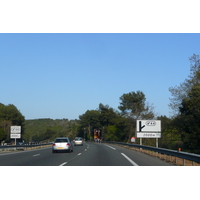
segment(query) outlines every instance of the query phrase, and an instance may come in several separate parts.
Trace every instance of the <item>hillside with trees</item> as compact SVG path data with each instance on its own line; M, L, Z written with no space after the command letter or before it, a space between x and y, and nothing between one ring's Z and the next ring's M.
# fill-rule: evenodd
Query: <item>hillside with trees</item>
M73 120L69 121L68 119L58 119L54 120L49 118L45 119L41 119L27 120L25 122L25 132L23 136L24 141L26 142L30 142L35 143L43 141L47 142L54 141L55 138L58 137L68 137L72 139L73 138L79 133L77 132L78 126L78 122L77 120Z

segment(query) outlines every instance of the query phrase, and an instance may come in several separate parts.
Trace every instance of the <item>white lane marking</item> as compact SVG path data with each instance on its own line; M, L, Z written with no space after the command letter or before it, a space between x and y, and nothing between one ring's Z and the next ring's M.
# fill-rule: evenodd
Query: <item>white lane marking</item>
M131 164L135 166L140 166L136 164L136 163L123 153L121 153Z
M108 145L104 145L114 150L116 150L116 148L114 148Z
M84 150L87 151L87 149Z
M79 155L83 154L81 153L77 154Z
M39 156L41 154L36 154L34 155L32 156L34 157Z
M65 166L63 165L67 164L67 162L65 162L60 165L58 166Z

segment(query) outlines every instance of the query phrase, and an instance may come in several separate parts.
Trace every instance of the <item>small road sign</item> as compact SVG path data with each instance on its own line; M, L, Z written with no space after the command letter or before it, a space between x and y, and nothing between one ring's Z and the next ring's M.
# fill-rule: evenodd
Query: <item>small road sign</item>
M11 129L10 133L13 134L20 134L21 132L21 126L11 126Z
M135 142L135 137L131 137L131 142Z
M157 133L147 132L149 133L142 132L138 132L137 134L137 138L161 138L161 133Z
M17 139L21 138L21 134L11 134L10 137L12 139Z

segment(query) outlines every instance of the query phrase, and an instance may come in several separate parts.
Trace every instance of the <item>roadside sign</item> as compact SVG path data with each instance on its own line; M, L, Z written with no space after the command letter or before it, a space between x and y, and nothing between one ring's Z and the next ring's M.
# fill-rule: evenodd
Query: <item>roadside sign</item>
M145 132L147 133L143 132L137 132L137 138L161 138L161 133L158 133L148 132L149 133Z
M21 137L21 126L11 126L10 131L10 137L11 139L15 139L15 146L16 144L16 139L22 138Z
M21 126L11 126L11 129L10 133L13 134L20 134L21 132Z
M137 132L161 132L161 120L137 120Z
M131 137L131 142L135 142L135 137Z
M21 134L11 134L10 137L12 139L17 139L21 138Z

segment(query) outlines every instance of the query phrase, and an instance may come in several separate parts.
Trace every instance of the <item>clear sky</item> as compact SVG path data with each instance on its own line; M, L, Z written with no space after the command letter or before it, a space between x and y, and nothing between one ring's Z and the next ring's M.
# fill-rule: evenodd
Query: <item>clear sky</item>
M141 34L137 33L128 33L124 34L118 33L87 33L67 33L59 34L55 33L37 34L1 34L0 35L0 69L1 73L0 84L0 102L6 105L13 104L19 109L26 119L46 118L59 119L65 118L70 119L76 119L88 110L97 109L100 102L117 110L120 101L119 98L125 93L141 90L146 96L146 101L153 105L156 114L169 116L170 114L168 105L170 96L169 87L177 85L183 82L190 72L190 65L189 58L194 54L200 54L200 34L179 34L145 33Z

